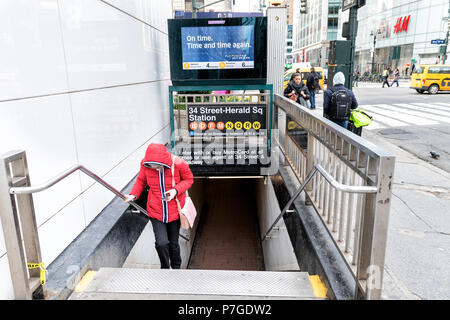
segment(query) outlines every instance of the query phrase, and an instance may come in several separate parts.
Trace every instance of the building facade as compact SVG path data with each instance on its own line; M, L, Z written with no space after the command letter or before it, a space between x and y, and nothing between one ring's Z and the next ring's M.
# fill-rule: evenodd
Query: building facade
M256 12L263 12L269 5L269 0L248 0L244 1L240 0L238 1L228 0L224 0L218 3L217 0L195 0L197 7L207 6L203 8L198 10L198 12L211 12L230 13L235 12L239 13ZM192 0L172 0L173 17L178 18L184 14L184 12L192 12ZM232 17L232 14L229 16Z
M442 53L440 53L441 44L432 44L432 40L444 40L447 32L447 22L442 19L448 16L449 0L379 0L377 1L367 1L366 5L358 10L358 33L356 38L355 61L355 68L363 72L381 72L385 67L398 68L404 77L409 75L412 67L418 64L433 64L442 62ZM342 23L348 20L348 11L340 13L339 34L341 36ZM375 47L375 58L373 55Z
M328 53L329 41L337 39L339 15L339 10L342 0L324 0L320 1L307 1L307 14L300 14L300 1L295 1L294 5L293 38L293 56L294 62L309 62L314 66L324 66L328 58Z

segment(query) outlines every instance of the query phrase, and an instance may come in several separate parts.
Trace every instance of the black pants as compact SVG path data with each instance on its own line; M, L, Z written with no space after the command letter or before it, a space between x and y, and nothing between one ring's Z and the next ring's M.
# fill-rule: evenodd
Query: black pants
M155 247L159 257L161 264L161 269L169 269L170 266L173 269L180 269L181 263L181 259L179 242L180 220L176 220L169 223L164 223L156 219L150 218L152 224L155 237Z

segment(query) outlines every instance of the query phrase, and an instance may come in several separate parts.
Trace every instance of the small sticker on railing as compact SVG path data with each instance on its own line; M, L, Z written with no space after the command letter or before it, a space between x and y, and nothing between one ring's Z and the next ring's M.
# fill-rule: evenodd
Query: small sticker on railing
M45 266L43 262L39 263L28 263L28 269L34 269L39 268L40 270L40 281L41 285L45 285L46 281L46 273L48 273L48 272L45 268Z

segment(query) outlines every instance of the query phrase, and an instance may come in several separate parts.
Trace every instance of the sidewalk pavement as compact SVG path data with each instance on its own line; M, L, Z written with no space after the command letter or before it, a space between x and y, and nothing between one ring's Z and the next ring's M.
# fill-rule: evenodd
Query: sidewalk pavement
M362 137L391 152L396 156L389 222L388 240L387 244L382 295L382 299L401 299L450 300L450 174L424 161L405 151L372 132L363 130Z

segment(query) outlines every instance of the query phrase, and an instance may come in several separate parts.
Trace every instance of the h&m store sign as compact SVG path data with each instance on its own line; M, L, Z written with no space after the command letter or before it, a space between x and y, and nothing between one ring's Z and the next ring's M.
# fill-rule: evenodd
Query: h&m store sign
M397 33L396 34L409 31L408 30L409 24L411 16L412 15L407 15L409 16L404 16L397 18L396 24L394 26L393 33Z

